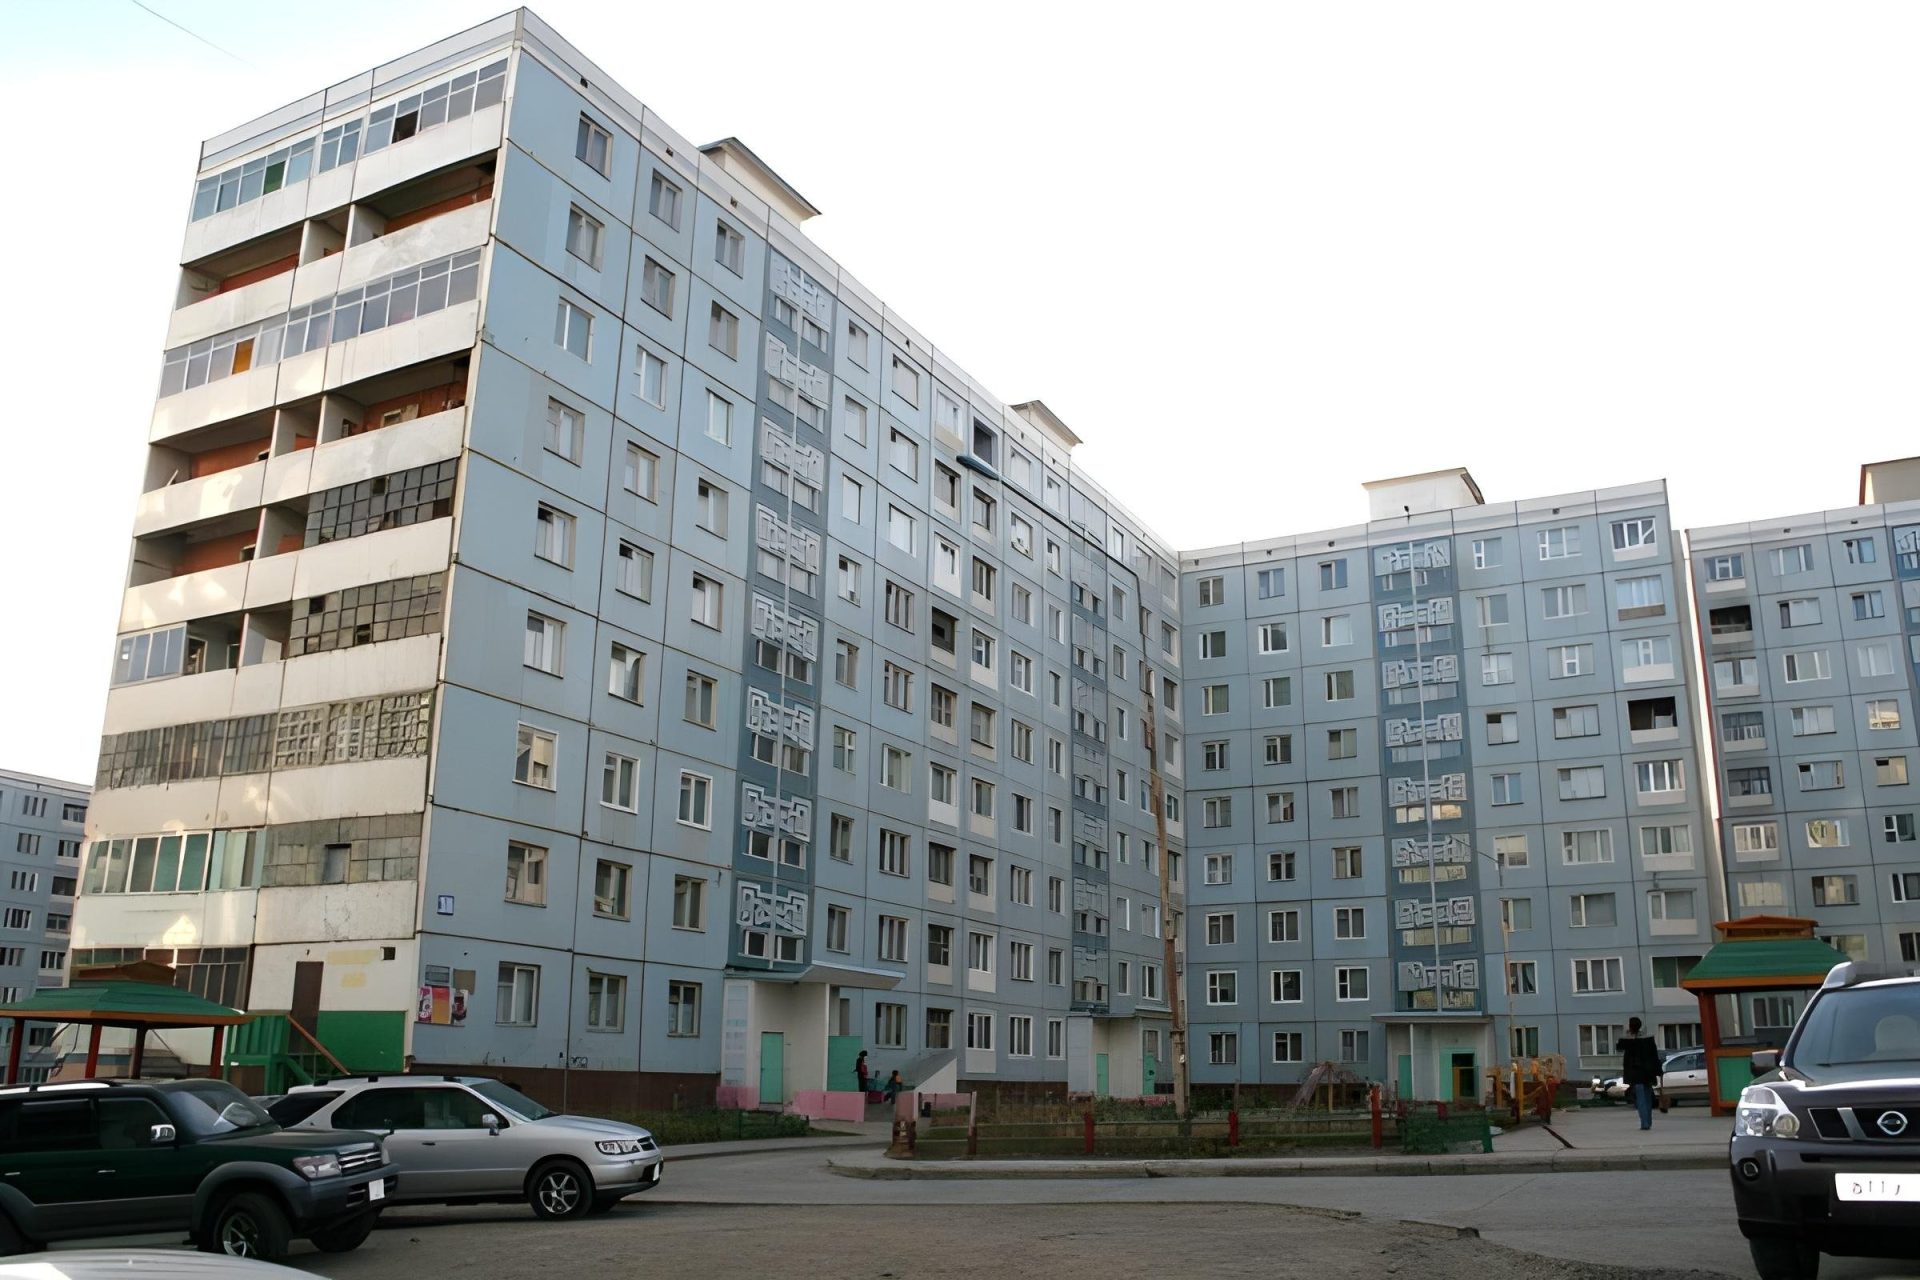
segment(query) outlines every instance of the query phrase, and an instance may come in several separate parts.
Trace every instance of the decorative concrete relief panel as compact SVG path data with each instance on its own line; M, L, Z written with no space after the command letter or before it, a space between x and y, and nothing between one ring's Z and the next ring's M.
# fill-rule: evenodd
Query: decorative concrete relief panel
M765 336L765 356L768 376L793 386L809 398L822 405L830 403L829 394L830 379L826 372L790 351L780 339L768 332Z
M1451 567L1451 543L1444 541L1430 541L1418 544L1405 543L1375 548L1373 552L1375 576L1406 572L1413 569L1435 569Z
M807 276L799 267L776 253L770 255L769 288L772 293L789 301L802 311L823 325L827 325L832 313L833 299L830 293Z
M1455 621L1454 600L1450 595L1421 600L1416 604L1411 602L1383 604L1377 607L1379 631L1389 632L1417 626L1426 627L1449 625Z
M1454 684L1459 680L1459 658L1452 654L1443 654L1421 660L1403 659L1388 660L1381 663L1382 685L1385 689L1416 687L1423 684L1430 686ZM1443 695L1429 694L1434 697Z
M819 623L801 614L789 612L780 603L756 592L753 597L749 626L753 636L779 645L812 661L818 661Z
M741 824L749 828L780 833L801 841L810 841L812 804L810 800L771 795L753 783L744 783L742 789Z
M822 556L822 539L818 533L789 524L764 505L756 505L755 544L762 550L780 557L810 573L819 574Z
M1397 988L1403 992L1415 992L1434 989L1436 982L1454 990L1477 991L1481 982L1481 963L1476 959L1460 959L1437 966L1415 962L1402 962L1397 965Z
M1405 777L1393 777L1388 780L1389 804L1397 805L1421 804L1430 801L1450 801L1463 802L1468 798L1467 777L1464 773L1451 773L1428 779Z
M823 451L798 442L771 420L763 419L761 423L760 455L763 461L770 463L817 488L824 488L826 468L826 457Z
M1384 723L1385 745L1390 747L1416 746L1427 743L1458 742L1463 738L1463 716L1458 713L1449 713L1423 720L1401 719L1389 719Z
M1391 862L1395 868L1450 864L1471 865L1474 854L1467 837L1460 835L1449 835L1430 840L1415 838L1397 838L1392 841Z
M1430 928L1437 924L1444 925L1470 926L1476 923L1476 899L1469 894L1438 900L1430 900L1423 898L1402 898L1394 900L1394 928L1399 929Z
M776 702L758 688L748 688L747 693L746 726L752 733L783 737L810 749L813 742L815 723L815 712L809 707L783 705Z
M736 924L743 930L769 930L798 937L807 936L809 895L805 891L762 885L741 879L737 886Z

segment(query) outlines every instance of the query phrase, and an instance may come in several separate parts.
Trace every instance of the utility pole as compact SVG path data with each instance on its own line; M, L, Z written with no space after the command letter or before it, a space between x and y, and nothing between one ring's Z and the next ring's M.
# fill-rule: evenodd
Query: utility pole
M1143 659L1148 651L1143 620L1141 639L1146 744L1149 782L1159 853L1159 896L1164 955L1165 985L1171 1017L1169 1039L1173 1065L1174 1108L1177 1118L1186 1120L1189 1110L1187 1038L1183 1004L1176 921L1179 917L1173 909L1171 886L1171 851L1168 846L1163 779L1159 765L1154 669Z

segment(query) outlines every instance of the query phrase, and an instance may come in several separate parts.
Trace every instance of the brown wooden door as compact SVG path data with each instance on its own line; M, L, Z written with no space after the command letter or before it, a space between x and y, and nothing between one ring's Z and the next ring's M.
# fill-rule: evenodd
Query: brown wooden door
M290 1012L292 1019L309 1032L317 1035L317 1019L320 1007L324 962L302 961L296 963Z

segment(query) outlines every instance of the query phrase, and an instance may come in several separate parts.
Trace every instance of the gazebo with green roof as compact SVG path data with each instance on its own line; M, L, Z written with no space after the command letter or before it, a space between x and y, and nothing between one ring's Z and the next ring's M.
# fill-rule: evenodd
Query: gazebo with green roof
M1752 1082L1751 1045L1723 1046L1716 998L1722 995L1747 996L1759 992L1812 990L1820 987L1831 969L1848 957L1814 936L1815 920L1797 917L1759 915L1715 924L1720 939L1680 982L1681 987L1697 995L1707 1062L1709 1097L1714 1114L1732 1114L1742 1089Z
M128 1074L137 1077L141 1074L147 1033L156 1030L212 1028L213 1036L209 1075L221 1075L226 1028L250 1021L251 1014L214 1003L174 985L172 968L156 962L138 961L128 965L82 970L67 987L42 989L23 1000L0 1004L0 1018L11 1019L13 1028L4 1084L18 1083L24 1028L28 1021L85 1025L91 1028L85 1076L91 1079L97 1072L102 1029L108 1027L131 1029L135 1036Z

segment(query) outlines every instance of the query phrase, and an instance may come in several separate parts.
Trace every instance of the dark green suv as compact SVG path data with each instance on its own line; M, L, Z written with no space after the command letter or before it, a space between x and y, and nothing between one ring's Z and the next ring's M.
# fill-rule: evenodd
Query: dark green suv
M161 1082L87 1081L0 1089L0 1253L26 1252L43 1242L89 1237L182 1231L204 1251L271 1259L285 1254L292 1238L303 1237L329 1253L351 1250L365 1240L396 1184L382 1144L370 1133L283 1130L259 1106L233 1086L215 1078Z

